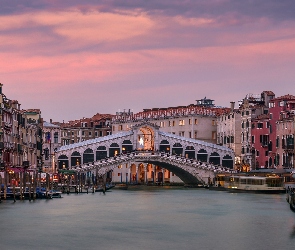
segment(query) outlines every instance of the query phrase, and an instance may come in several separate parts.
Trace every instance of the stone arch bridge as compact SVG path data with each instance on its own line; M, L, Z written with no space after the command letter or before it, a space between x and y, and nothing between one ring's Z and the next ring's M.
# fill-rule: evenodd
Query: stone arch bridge
M90 173L100 177L114 171L118 172L121 182L141 181L145 183L151 181L155 182L155 176L158 168L162 169L158 172L158 176L164 183L165 174L165 170L167 170L180 178L185 184L192 185L201 183L206 184L215 177L215 173L229 172L233 172L234 158L234 152L229 148L198 140L183 137L160 131L158 126L149 122L145 122L132 127L129 131L121 132L107 136L63 146L58 149L55 155L58 169L71 169L79 173ZM124 175L121 169L126 166ZM132 171L132 166L136 167ZM152 163L153 167L149 168Z

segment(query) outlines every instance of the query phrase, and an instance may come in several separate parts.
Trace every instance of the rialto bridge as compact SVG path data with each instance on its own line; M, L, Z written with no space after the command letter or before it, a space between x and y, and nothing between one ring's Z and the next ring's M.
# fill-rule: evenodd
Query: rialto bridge
M234 152L229 148L213 144L198 140L178 136L160 131L157 125L147 122L133 126L130 130L73 144L63 146L58 149L55 155L58 169L70 169L80 173L86 173L90 176L94 176L99 177L106 176L114 182L139 183L145 184L150 183L177 182L183 182L188 185L203 184L207 184L214 179L216 173L229 172L233 172L234 158Z

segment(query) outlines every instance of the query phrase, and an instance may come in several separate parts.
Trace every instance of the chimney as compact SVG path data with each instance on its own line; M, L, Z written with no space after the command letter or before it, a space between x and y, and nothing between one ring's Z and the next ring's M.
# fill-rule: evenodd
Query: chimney
M231 113L232 112L234 111L235 103L235 102L230 102L231 106L230 105L231 109Z

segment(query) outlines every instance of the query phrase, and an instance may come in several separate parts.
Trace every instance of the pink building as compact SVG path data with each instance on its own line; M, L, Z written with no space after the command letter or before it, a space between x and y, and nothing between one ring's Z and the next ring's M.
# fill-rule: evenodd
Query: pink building
M288 149L284 148L287 144L287 138L293 138L294 136L294 130L292 131L291 126L294 129L294 122L293 118L290 118L294 115L295 109L295 96L289 94L279 97L275 98L271 100L269 105L270 125L270 132L269 137L271 144L269 155L270 161L269 167L274 168L289 168L289 164L287 164L286 156L287 150L292 151L294 155L294 144L290 144L288 139ZM287 119L290 127L288 131L286 124ZM281 125L284 124L284 126Z
M252 136L251 140L252 144L252 154L254 155L255 159L253 159L255 165L251 168L253 169L268 168L271 163L272 165L272 161L269 157L269 151L271 146L270 137L270 128L269 115L267 114L263 114L252 120Z

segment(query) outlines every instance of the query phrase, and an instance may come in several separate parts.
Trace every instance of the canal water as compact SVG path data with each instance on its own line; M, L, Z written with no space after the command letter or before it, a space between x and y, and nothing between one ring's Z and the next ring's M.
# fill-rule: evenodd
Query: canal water
M113 189L105 194L100 193L78 194L64 194L62 199L27 201L3 201L0 205L0 248L5 250L60 249L83 249L87 250L98 249L126 250L141 249L180 249L184 250L199 249L217 249L221 250L252 249L282 249L287 250L295 248L295 214L290 210L283 194L276 195L254 194L234 194L221 191L213 191L204 189L166 188L150 187L152 188L121 190Z

